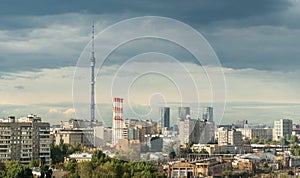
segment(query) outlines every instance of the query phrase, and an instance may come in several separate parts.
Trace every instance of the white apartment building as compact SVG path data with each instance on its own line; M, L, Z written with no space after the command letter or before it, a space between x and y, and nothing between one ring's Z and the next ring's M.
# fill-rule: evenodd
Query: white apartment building
M238 146L242 145L242 133L239 131L237 131L234 129L218 128L217 132L216 133L216 138L218 141L218 145L233 145Z
M273 140L279 140L285 136L293 134L292 133L292 120L288 119L279 119L281 120L274 121L273 138Z

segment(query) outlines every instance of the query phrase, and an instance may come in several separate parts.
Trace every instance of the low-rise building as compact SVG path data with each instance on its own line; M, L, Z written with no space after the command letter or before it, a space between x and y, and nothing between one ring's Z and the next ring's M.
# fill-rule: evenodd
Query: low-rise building
M168 177L196 177L197 175L197 166L194 164L193 164L186 162L179 162L175 163L171 163L168 168Z
M92 153L88 153L84 152L85 153L76 153L72 154L65 158L65 161L69 161L74 160L77 162L91 161L93 153L92 155Z
M216 157L209 157L211 158L202 159L191 162L180 162L170 163L168 167L168 177L205 177L217 175L219 176L222 175L223 171L226 170L231 170L232 166L230 162L223 162L219 161Z
M88 129L57 129L53 130L53 133L52 133L55 139L55 144L58 145L59 145L62 140L64 142L62 143L70 144L79 143L84 145L88 147L94 147L94 130L90 128L91 129L86 128Z
M239 131L242 133L243 137L251 139L257 138L266 139L272 139L273 133L273 129L269 128L240 128L236 130Z

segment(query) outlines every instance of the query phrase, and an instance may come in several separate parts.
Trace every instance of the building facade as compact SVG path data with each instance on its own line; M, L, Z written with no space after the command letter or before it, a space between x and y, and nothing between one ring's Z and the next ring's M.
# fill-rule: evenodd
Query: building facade
M242 145L242 137L243 137L241 132L234 129L220 128L219 127L216 133L216 138L218 141L218 145L233 145L238 146Z
M125 127L123 119L123 98L114 98L113 103L113 114L112 131L112 144L115 145L116 145L119 139L124 139L124 129Z
M53 133L52 133L55 139L55 144L58 145L62 142L68 144L72 144L79 143L84 145L85 146L90 147L94 147L95 145L94 129L89 128L85 129L81 128L82 129L76 128L72 129L57 129L53 130Z
M203 115L202 119L210 122L213 122L213 107L205 107L203 113Z
M13 116L8 117L10 118L0 120L0 161L16 160L23 164L29 164L30 161L36 159L42 159L47 164L51 163L50 162L50 123L41 121L41 118L34 115L28 115L28 117L24 118L17 119Z
M243 137L247 138L252 139L256 138L267 139L269 140L273 138L273 129L269 128L240 128L236 130L239 131L242 133Z
M185 118L190 115L190 107L178 107L178 118L181 120L187 119Z
M281 120L274 121L273 138L275 140L279 140L285 136L291 135L292 133L292 120L288 119L279 119Z
M159 108L160 110L160 129L164 128L165 126L168 130L170 127L170 108L168 107L161 107Z

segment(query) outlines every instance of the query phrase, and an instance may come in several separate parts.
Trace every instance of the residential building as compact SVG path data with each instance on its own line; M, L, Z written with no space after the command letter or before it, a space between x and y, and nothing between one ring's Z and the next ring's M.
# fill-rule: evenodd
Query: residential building
M17 119L13 116L8 117L10 118L0 120L0 161L14 160L18 160L20 163L27 164L32 160L36 159L40 159L44 160L46 164L49 164L50 160L50 123L46 122L42 122L41 118L35 115L29 115L23 118Z
M241 132L234 129L218 128L217 132L216 133L216 139L218 140L218 144L221 145L233 145L238 146L242 145L242 134Z
M236 129L236 130L241 132L243 136L243 137L251 139L257 138L264 139L272 139L273 133L273 129L271 128L240 128Z
M273 138L275 140L279 140L285 136L291 135L292 133L292 120L288 119L279 119L281 120L274 121Z
M188 116L183 120L179 121L179 134L180 144L183 145L187 144L187 143L195 141L195 132L194 130L196 126L197 120L195 119L191 119L190 116Z
M196 144L200 143L205 144L213 140L214 137L214 133L215 129L214 122L211 122L203 121L199 119L192 119L188 116L186 119L182 120L179 121L179 136L180 144L183 145L187 144L188 143L192 143Z

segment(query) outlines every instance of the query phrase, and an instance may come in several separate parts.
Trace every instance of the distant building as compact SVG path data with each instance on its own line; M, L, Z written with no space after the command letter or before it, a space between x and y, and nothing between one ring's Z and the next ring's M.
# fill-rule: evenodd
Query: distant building
M112 130L111 128L107 128L103 126L97 126L93 128L94 130L94 146L97 147L103 147L107 146L107 145L112 143Z
M67 129L80 128L87 128L93 126L91 127L102 126L103 124L103 123L97 120L91 122L90 120L76 119L70 119L69 121L65 121L63 127L63 128Z
M216 135L218 142L219 145L233 145L238 146L242 145L242 134L241 132L234 129L218 128Z
M59 145L62 140L63 143L70 144L79 143L84 145L88 147L94 147L94 129L90 128L82 129L75 128L73 129L57 129L53 130L53 135L55 139L55 144L58 145Z
M159 110L160 108L159 112L160 110L160 127L161 129L165 127L168 129L170 128L170 108L168 107L160 107Z
M206 107L205 109L204 107L203 115L202 119L206 121L213 122L213 107Z
M183 120L179 121L179 136L180 144L183 145L190 143L196 144L200 143L204 144L213 141L214 135L214 131L215 131L214 127L215 127L213 122L201 121L203 120L197 119L191 119L188 115L187 118Z
M194 131L197 120L196 119L192 119L189 117L188 117L182 121L180 121L179 125L180 125L179 127L180 131L179 129L180 144L183 145L187 144L187 143L195 141L193 131Z
M91 161L92 157L93 154L91 153L84 152L82 153L76 153L72 154L67 157L64 158L64 161L71 161L72 159L76 161L77 163L87 161Z
M231 164L232 163L228 162L223 163L217 160L217 158L213 157L211 158L203 159L194 161L190 163L186 162L183 162L169 163L168 168L168 177L212 177L216 176L221 177L224 170L231 170L232 168Z
M237 131L240 131L242 133L243 137L251 139L257 138L266 139L272 139L273 137L273 129L271 128L238 128Z
M178 107L178 118L181 120L187 119L186 118L189 114L190 116L190 107Z
M292 120L288 119L279 119L281 120L274 121L273 138L275 140L279 140L285 136L291 135L292 133Z
M115 146L119 139L124 139L124 129L125 127L123 119L123 98L114 98L113 103L113 114L112 131L112 144Z
M28 117L17 119L13 116L6 119L0 119L0 161L4 162L8 160L16 160L24 164L29 164L30 161L36 159L41 159L45 160L46 165L50 163L50 123L46 122L42 122L41 118L34 115L28 115Z

